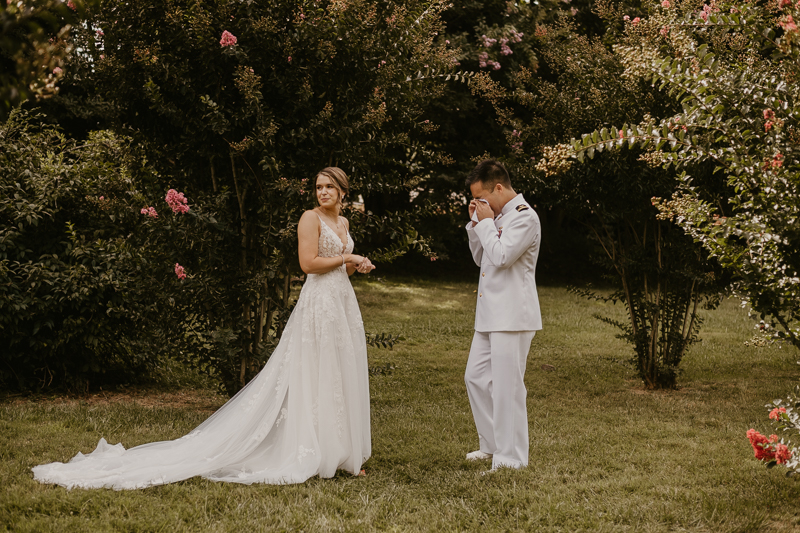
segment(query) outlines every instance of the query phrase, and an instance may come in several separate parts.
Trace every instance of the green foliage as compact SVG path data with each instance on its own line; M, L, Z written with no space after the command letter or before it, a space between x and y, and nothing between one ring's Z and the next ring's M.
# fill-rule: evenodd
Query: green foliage
M23 113L13 112L8 121L0 125L0 386L9 390L63 386L83 388L89 382L99 383L130 379L136 373L151 367L155 359L132 343L144 321L134 295L147 289L133 286L132 279L140 265L137 250L125 239L133 226L133 213L118 210L118 202L126 202L140 161L124 140L102 131L81 144L66 139L52 128L35 129Z
M79 22L80 15L87 6L94 6L98 4L97 0L71 0L70 5L60 0L7 1L0 2L0 121L4 121L13 107L32 97L42 98L51 96L57 92L56 84L61 77L64 60L72 50L69 35L73 25Z
M665 219L672 219L735 276L733 291L776 331L776 337L785 338L800 348L797 322L800 317L800 261L797 222L800 211L800 177L796 159L800 137L794 124L800 111L797 107L797 80L800 73L798 33L793 21L800 13L793 3L772 11L759 6L726 2L714 4L697 13L688 3L662 9L635 28L629 28L628 38L616 48L628 76L641 78L657 86L681 104L681 111L655 123L623 126L618 140L614 129L611 133L595 132L572 145L578 159L602 147L636 146L653 151L653 159L665 165L683 169L680 191L655 201ZM700 161L713 165L723 189L698 179L690 167Z
M89 13L89 22L73 34L74 49L61 84L62 96L49 107L56 116L90 117L130 136L148 151L152 177L139 185L143 195L135 209L161 205L166 189L173 188L187 195L191 211L174 215L157 206L158 219L139 216L144 227L132 238L152 267L147 285L161 288L158 307L164 325L156 332L163 346L175 345L178 357L215 375L231 395L259 370L275 345L291 310L290 281L296 274L296 224L302 212L312 206L315 173L327 165L341 166L351 177L351 199L362 195L367 201L367 211L345 210L360 251L376 262L392 260L412 248L431 255L427 242L415 229L416 219L427 212L424 207L414 210L370 209L370 199L383 195L407 196L433 165L450 162L441 149L429 142L430 126L422 117L424 103L440 95L446 84L464 82L470 75L454 70L455 52L439 39L445 2L339 1L200 3L188 0L140 2L109 1ZM179 262L188 277L178 284L169 272ZM154 275L156 263L162 265L162 282Z
M372 334L366 333L367 340L367 344L371 346L392 349L395 344L404 339L402 335L398 334L394 335L384 333L376 334Z

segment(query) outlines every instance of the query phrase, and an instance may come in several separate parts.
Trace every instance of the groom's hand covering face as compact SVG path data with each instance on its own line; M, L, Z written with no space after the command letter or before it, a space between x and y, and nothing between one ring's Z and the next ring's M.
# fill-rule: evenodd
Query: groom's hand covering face
M477 212L477 216L480 221L486 218L492 218L501 211L500 207L494 205L498 199L495 194L496 190L502 186L498 184L491 190L485 189L482 183L476 182L471 185L470 188L474 200L470 203L470 216L473 212Z

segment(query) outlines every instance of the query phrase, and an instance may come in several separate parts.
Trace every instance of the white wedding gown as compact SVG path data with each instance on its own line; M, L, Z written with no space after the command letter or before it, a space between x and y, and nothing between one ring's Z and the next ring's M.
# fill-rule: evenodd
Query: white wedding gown
M344 266L324 274L309 274L277 347L261 372L246 386L197 428L177 440L149 443L126 450L121 443L112 446L102 438L93 452L87 455L79 453L67 463L56 462L33 467L34 478L40 482L57 484L65 487L135 489L174 482L197 476L216 481L279 484L301 483L313 476L332 477L339 468L358 475L362 464L371 454L369 396L365 333L357 301ZM335 232L321 221L319 252L320 257L333 257L352 252L353 242L349 234L345 247Z

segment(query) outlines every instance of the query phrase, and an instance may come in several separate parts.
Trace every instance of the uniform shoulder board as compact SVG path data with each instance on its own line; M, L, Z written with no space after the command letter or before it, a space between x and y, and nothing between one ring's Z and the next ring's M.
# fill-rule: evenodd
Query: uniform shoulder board
M529 206L524 204L520 204L514 209L519 212L524 211L529 209Z

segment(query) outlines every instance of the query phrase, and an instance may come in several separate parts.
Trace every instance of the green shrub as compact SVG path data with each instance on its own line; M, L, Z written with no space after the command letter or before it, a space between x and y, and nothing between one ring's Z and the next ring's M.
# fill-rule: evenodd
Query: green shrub
M66 139L53 128L35 128L26 114L15 111L0 128L0 386L15 389L41 388L54 385L83 386L92 381L127 379L154 363L147 351L136 350L126 339L136 338L138 325L128 294L139 260L126 239L136 221L132 213L119 215L117 204L126 202L132 191L131 164L133 160L127 142L107 132L97 132L81 145Z

